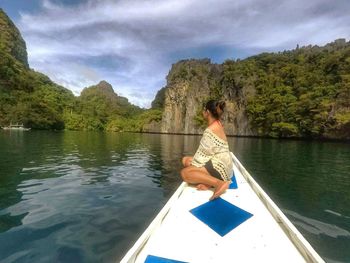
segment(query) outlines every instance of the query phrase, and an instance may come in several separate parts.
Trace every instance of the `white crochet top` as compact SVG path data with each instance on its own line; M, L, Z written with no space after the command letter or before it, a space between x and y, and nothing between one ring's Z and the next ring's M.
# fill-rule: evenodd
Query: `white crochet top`
M211 160L214 168L219 172L222 178L226 181L230 181L233 173L233 163L231 155L229 149L228 143L217 135L208 127L205 130L201 139L200 144L192 160L191 165L198 167L204 167L205 163Z

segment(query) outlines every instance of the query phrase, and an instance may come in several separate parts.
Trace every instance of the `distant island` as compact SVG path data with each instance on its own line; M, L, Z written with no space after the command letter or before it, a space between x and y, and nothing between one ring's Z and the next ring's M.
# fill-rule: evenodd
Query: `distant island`
M240 60L228 60L221 64L211 63L210 59L194 59L182 60L172 65L167 78L167 85L159 90L150 109L142 109L130 103L127 98L117 95L110 84L105 81L84 89L79 97L75 97L71 91L53 82L45 75L30 69L27 57L26 45L19 31L3 10L0 11L0 126L8 126L10 122L21 123L32 129L124 131L196 134L202 133L204 125L201 113L203 102L211 98L222 98L228 103L223 122L228 135L241 136L263 136L281 138L305 138L350 139L350 42L340 38L324 46L310 45L275 53L263 53Z

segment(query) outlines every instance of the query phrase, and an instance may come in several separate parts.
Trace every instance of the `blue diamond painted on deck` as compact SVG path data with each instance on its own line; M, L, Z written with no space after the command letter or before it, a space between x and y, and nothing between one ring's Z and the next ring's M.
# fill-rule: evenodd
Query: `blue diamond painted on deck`
M185 263L187 262L180 261L164 258L151 255L148 255L145 261L145 263Z
M200 220L221 236L225 235L241 224L248 219L254 215L232 204L221 198L218 198L203 204L189 211Z

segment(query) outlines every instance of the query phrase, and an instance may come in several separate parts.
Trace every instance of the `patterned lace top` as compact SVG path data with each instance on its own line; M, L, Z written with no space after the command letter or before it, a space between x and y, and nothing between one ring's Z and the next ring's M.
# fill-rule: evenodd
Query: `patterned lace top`
M219 172L221 176L225 181L229 181L231 179L233 172L233 163L228 144L225 140L222 139L211 130L208 128L206 128L201 139L200 144L192 160L192 165L198 167L204 167L205 163L211 160L214 168Z

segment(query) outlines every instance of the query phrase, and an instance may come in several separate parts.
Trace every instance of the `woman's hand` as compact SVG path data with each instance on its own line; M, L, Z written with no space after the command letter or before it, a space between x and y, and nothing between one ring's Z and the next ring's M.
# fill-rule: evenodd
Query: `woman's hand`
M193 158L192 156L186 156L182 158L182 163L184 167L186 167L190 166Z

